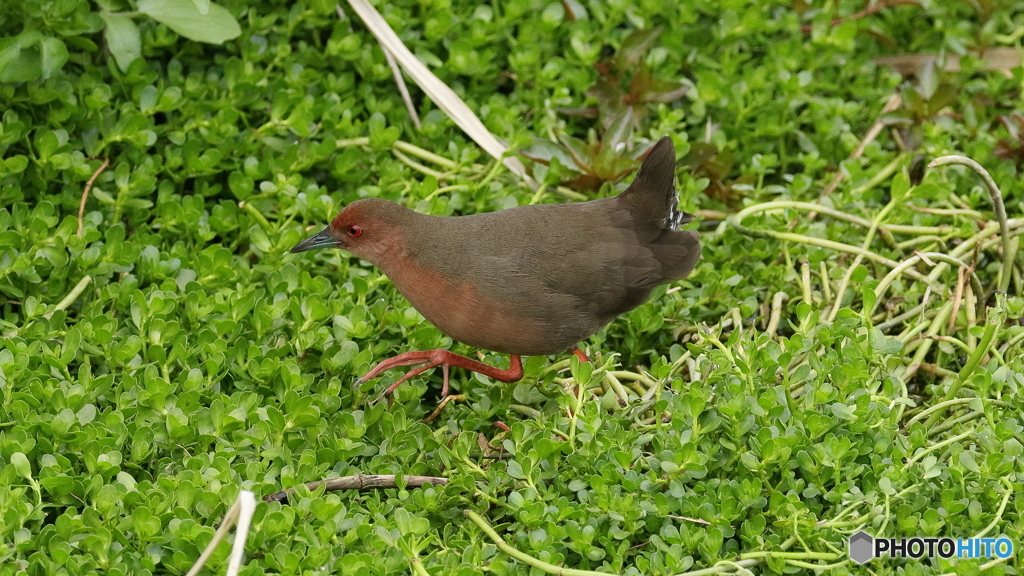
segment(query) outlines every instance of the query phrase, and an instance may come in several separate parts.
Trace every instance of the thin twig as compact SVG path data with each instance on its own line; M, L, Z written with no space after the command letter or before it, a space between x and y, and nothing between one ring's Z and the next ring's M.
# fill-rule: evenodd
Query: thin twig
M82 193L78 214L78 224L77 235L81 238L84 234L84 212L87 199L94 183L98 177L109 165L109 158L105 157L103 162L92 175L87 182Z

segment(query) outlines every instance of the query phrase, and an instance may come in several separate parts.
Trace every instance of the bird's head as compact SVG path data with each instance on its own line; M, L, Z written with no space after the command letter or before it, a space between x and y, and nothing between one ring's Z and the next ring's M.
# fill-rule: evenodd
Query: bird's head
M327 228L301 242L291 249L292 254L322 248L340 248L376 263L378 257L390 249L392 244L400 234L395 234L400 230L402 217L409 210L390 201L379 199L361 199L347 206L335 217Z

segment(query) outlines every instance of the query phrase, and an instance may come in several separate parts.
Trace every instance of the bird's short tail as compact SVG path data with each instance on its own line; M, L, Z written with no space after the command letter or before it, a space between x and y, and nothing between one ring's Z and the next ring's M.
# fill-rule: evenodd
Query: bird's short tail
M649 152L632 184L620 196L620 200L629 206L633 227L639 241L649 249L653 257L660 265L660 269L646 281L651 286L684 278L692 271L700 255L699 236L695 231L679 230L680 226L691 221L694 216L678 209L678 194L675 187L675 152L671 140L667 136L658 141Z
M693 216L678 209L678 195L674 184L675 168L675 155L673 143L669 137L664 137L655 144L648 153L633 182L621 196L621 200L629 205L635 221L644 222L663 230L675 230L692 220Z

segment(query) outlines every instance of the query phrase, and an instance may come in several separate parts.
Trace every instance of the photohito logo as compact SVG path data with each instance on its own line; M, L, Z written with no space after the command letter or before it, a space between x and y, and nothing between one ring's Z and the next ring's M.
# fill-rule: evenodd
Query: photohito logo
M924 557L932 558L937 557L948 559L953 557L962 558L1007 558L1013 555L1014 549L1013 542L1006 537L996 538L970 538L962 539L927 537L897 538L875 538L862 530L849 537L849 558L859 564L864 564L871 560L886 555L893 557L918 559Z

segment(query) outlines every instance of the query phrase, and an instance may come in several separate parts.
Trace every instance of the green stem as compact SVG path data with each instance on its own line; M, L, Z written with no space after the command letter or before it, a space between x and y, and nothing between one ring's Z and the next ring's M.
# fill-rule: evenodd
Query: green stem
M988 190L995 214L1001 230L1003 254L1003 261L998 288L1000 292L1006 292L1010 279L1014 255L1011 249L1008 221L1001 192L986 169L972 159L959 155L950 155L937 158L927 165L932 168L948 164L960 164L972 168L983 180Z
M48 319L56 312L65 310L81 295L91 282L93 278L89 275L87 275L82 278L66 296L55 306L53 310L45 314L44 317Z
M628 405L629 398L627 392L618 379L611 371L605 373L605 381L608 382L609 386L615 393L618 398L621 405Z
M479 515L468 509L463 513L484 532L492 541L498 549L507 555L527 565L547 573L562 576L608 576L608 573L574 569L558 566L545 562L518 550L506 543L496 531Z
M764 236L777 239L807 244L863 256L865 258L892 268L898 267L899 263L860 247L824 239L799 234L769 230L754 229L739 225L735 226L742 232L756 236ZM915 280L935 285L935 281L928 278L914 270L907 269L904 273ZM938 284L933 288L941 288Z
M392 149L392 153L404 164L428 176L431 176L440 181L449 178L446 174L432 169L414 160L399 150L396 147Z
M730 220L739 225L747 217L753 214L778 210L789 208L806 212L815 212L826 215L864 227L870 227L872 222L864 218L835 209L818 203L793 201L775 201L751 205L733 215ZM888 224L879 226L879 230L884 230L889 232L911 234L928 234L935 235L948 233L955 230L950 226L923 226Z
M911 465L921 458L930 453L976 434L976 430L973 429L940 442L921 450L909 458L908 459L905 465L905 470L909 469Z
M876 327L883 331L883 332L903 323L903 322L921 314L925 309L927 303L922 303L903 313L877 325Z
M336 148L343 148L357 146L369 146L369 137L356 137L358 138L344 139L340 139L336 141Z
M854 189L850 193L851 196L855 197L879 185L895 172L905 160L907 153L901 153L893 160L864 184Z
M237 205L241 208L256 220L264 230L272 232L273 228L265 216L261 213L250 203L242 201Z
M1014 492L1013 486L1007 477L1001 477L1000 481L1007 489L1003 496L1003 498L994 518L990 524L973 538L979 539L982 538L993 529L994 529L1001 519L1010 498Z
M429 572L426 569L423 565L421 559L414 552L412 556L410 556L410 561L412 568L413 573L417 576L430 576Z
M967 264L960 259L946 254L933 252L926 253L917 253L901 263L890 271L875 288L875 302L867 315L869 317L873 315L883 294L896 279L901 274L923 260L936 260L946 264L954 264L968 269ZM976 292L980 293L983 289L979 279L976 274L972 272L971 282Z
M454 170L458 165L456 162L406 142L400 140L396 140L393 145L393 149L397 150L416 157L436 164L448 170Z
M767 551L758 551L756 552L745 553L740 555L740 559L765 558L804 559L837 560L840 555L828 552L789 552Z
M903 425L906 430L916 422L931 414L941 411L949 407L971 402L974 398L959 398L941 402L922 411L911 418Z
M792 566L817 570L829 570L849 564L850 560L846 560L830 564L817 564L788 559L784 562Z
M932 437L937 436L953 428L958 425L974 420L984 415L984 412L969 412L954 419L945 421L933 428L927 430L927 437Z
M953 305L952 300L948 300L942 307L933 319L928 331L929 334L938 334L942 327L948 319L952 311ZM917 350L911 364L919 364L923 362L933 342L932 340L924 339ZM902 403L898 403L894 401L894 409L891 414L891 424L896 427L902 419L906 406ZM901 398L909 398L909 393L906 386L906 382L904 378L900 378L901 390Z
M458 167L457 163L449 159L426 150L404 141L396 140L392 146L392 151L409 155L434 163L448 170L452 170ZM335 144L337 148L342 148L358 146L368 146L370 142L369 137L356 137L358 138L342 139L336 140Z
M547 185L542 183L537 189L529 201L529 205L533 205L538 204L543 197L547 190Z
M944 397L943 402L953 399L987 354L1002 322L997 322L992 308L989 308L987 325L980 342L960 372L956 381L951 384ZM937 413L931 416L925 423L926 430L938 422L941 415Z
M630 371L613 371L608 372L618 379L623 379L638 382L640 382L649 388L656 386L657 382L641 374Z

